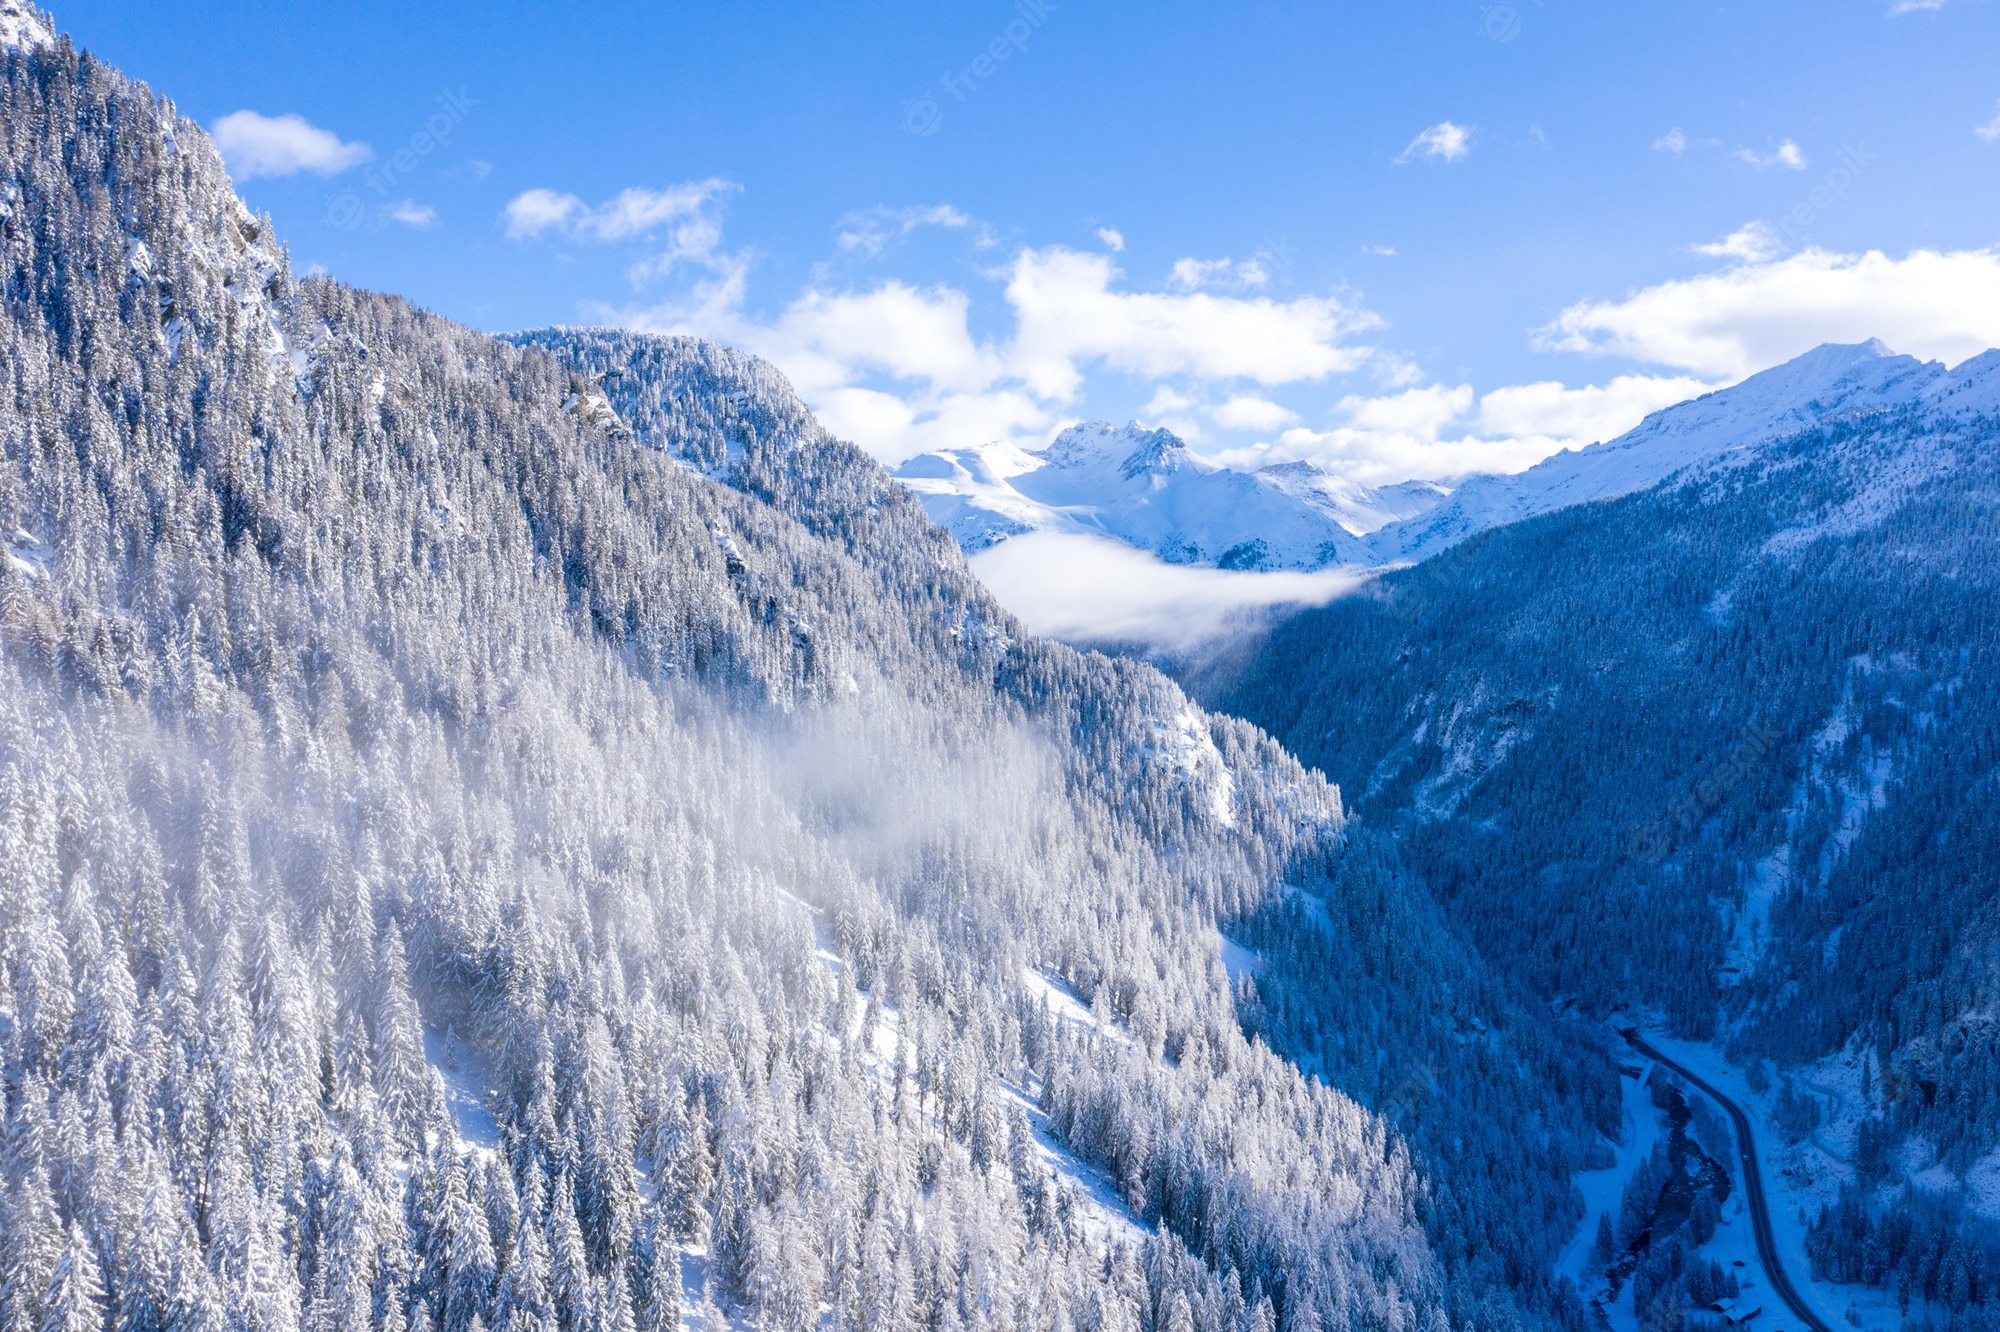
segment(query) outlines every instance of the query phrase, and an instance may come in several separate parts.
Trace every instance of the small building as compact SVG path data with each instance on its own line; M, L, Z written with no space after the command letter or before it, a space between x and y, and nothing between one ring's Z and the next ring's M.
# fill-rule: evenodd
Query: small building
M1722 1316L1726 1323L1733 1327L1739 1327L1747 1324L1762 1313L1761 1306L1752 1306L1749 1301L1740 1299L1718 1301L1710 1306L1711 1311Z

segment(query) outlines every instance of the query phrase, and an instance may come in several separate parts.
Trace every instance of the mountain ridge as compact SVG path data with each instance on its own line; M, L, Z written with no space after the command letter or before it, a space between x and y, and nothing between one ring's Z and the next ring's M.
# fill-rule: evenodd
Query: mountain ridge
M1070 427L1038 453L999 443L923 454L897 467L893 474L921 496L934 521L951 532L969 554L1032 530L1104 535L1150 551L1169 562L1252 570L1313 569L1365 559L1366 533L1421 509L1444 491L1424 481L1377 489L1347 482L1306 462L1285 463L1245 473L1203 460L1167 429L1094 422Z
M1657 484L1677 472L1808 426L1858 414L1921 406L1963 414L1991 410L2000 400L2000 349L1951 367L1904 356L1873 340L1859 344L1826 344L1731 386L1655 412L1624 436L1554 455L1520 472L1363 487L1304 460L1240 472L1205 461L1165 429L1095 423L1072 428L1039 453L998 444L945 450L913 458L893 473L922 497L928 513L970 553L1033 531L1077 532L1108 537L1176 562L1252 570L1391 567L1420 561L1484 531L1571 505L1615 498ZM1108 451L1122 454L1122 468L1103 467Z

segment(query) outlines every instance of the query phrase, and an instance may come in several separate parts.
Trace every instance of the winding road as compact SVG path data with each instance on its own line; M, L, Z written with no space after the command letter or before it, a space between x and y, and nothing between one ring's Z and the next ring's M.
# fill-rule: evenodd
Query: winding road
M1647 1042L1636 1029L1622 1029L1621 1036L1641 1055L1651 1059L1673 1071L1721 1106L1731 1119L1740 1153L1747 1201L1750 1210L1756 1248L1773 1290L1812 1332L1833 1331L1804 1300L1782 1267L1768 1208L1749 1118L1733 1101L1703 1079Z

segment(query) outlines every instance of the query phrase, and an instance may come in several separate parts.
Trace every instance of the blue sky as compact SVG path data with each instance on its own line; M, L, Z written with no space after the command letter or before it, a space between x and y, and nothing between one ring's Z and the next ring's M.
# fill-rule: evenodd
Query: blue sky
M296 260L490 330L600 321L718 336L775 358L836 428L892 460L919 449L1007 438L1031 445L1076 418L1141 418L1179 428L1206 452L1242 464L1303 455L1371 481L1520 466L1556 448L1618 432L1648 410L1828 341L1880 336L1900 349L1956 361L2000 338L2000 4L1992 0L1786 0L1728 4L1618 0L1415 0L1397 4L975 3L937 4L304 4L76 0L55 17L81 44L158 88L218 135L248 202L273 214Z

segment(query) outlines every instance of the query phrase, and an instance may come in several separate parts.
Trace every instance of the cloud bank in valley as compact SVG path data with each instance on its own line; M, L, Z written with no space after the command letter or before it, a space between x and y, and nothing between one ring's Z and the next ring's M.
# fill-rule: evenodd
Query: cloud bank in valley
M1046 532L1023 535L976 554L970 562L982 581L1034 633L1077 643L1138 644L1168 653L1190 650L1227 634L1256 627L1266 615L1282 608L1322 605L1362 584L1366 576L1351 570L1257 573L1172 564L1108 538Z

